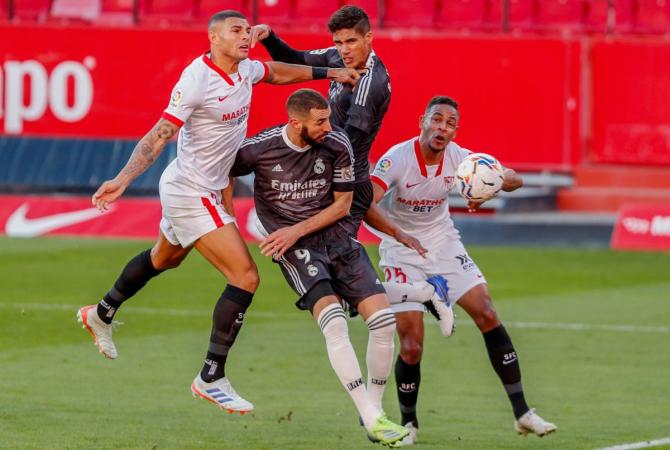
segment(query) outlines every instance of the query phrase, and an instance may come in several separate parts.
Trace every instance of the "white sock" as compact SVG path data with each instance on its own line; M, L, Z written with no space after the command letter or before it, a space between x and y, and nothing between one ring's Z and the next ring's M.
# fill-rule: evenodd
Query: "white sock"
M435 291L434 287L425 281L418 281L410 283L402 283L388 282L382 283L386 291L390 304L397 304L407 302L416 302L423 303L431 299Z
M382 402L385 386L392 369L394 352L394 334L396 330L396 323L394 314L390 308L384 308L371 315L366 321L369 331L369 337L366 358L368 373L368 379L367 388L369 401L381 412L382 410Z
M350 395L367 429L373 425L379 413L368 398L366 389L363 381L360 367L348 334L348 327L344 311L339 304L331 304L324 308L318 316L317 321L325 337L328 355L332 366L342 384Z

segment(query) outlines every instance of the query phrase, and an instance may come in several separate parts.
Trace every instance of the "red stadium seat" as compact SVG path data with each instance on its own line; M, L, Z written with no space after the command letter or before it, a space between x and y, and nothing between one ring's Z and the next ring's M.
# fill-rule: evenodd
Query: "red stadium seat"
M256 6L257 20L258 23L267 23L271 25L279 23L287 23L291 15L291 0L257 0Z
M134 5L136 0L102 0L101 12L97 22L112 25L122 25L126 26L134 24Z
M342 3L345 5L354 5L359 7L363 9L369 17L371 25L374 28L380 25L380 19L379 0L344 0Z
M616 7L608 0L586 0L585 5L584 24L585 30L594 32L603 33L613 31L615 27Z
M49 0L13 0L13 17L17 20L21 20L44 21L48 18L51 1Z
M9 0L0 0L0 21L4 21L8 19L9 17Z
M490 23L490 9L492 0L441 0L438 5L438 9L436 17L436 25L438 28L461 29L479 29L490 28L493 26L499 26L499 22L495 24Z
M633 31L644 33L670 33L670 0L636 0L634 5L633 14Z
M236 10L247 16L248 20L251 22L253 18L252 15L251 6L252 0L196 0L195 5L195 18L199 23L207 20L214 14L223 10Z
M54 19L79 20L90 22L95 20L99 17L101 8L100 0L53 0L50 13L50 17Z
M436 0L386 0L385 5L386 6L382 21L384 27L418 28L433 27L435 21L437 10Z
M536 1L535 6L534 22L538 29L559 30L579 30L583 29L586 4L584 0L543 0L541 1Z
M181 24L192 21L193 17L193 8L194 10L193 0L139 0L139 21L144 23L153 24L158 24L166 26L173 24Z
M509 30L527 30L533 28L534 4L534 0L509 0L509 6L507 26ZM491 3L491 8L489 16L489 20L494 23L499 23L504 24L503 9L503 0L496 0Z

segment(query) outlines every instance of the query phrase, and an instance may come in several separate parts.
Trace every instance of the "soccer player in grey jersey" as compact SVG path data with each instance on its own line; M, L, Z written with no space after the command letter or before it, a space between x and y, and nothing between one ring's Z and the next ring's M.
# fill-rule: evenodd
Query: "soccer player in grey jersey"
M418 241L409 236L388 220L373 201L373 193L369 175L369 152L389 106L391 95L390 79L385 66L372 48L372 35L369 19L364 10L355 6L343 6L330 16L328 27L333 37L334 47L309 51L296 51L278 37L267 24L253 26L252 48L257 40L264 45L274 60L320 67L366 69L366 74L353 86L331 81L328 97L332 113L331 120L332 124L344 129L351 142L355 157L355 169L354 196L349 218L346 222L352 234L356 234L361 222L371 208L372 212L365 220L375 228L393 237L401 243L422 253L426 251Z
M381 284L370 261L361 245L347 232L340 220L347 217L352 200L354 158L350 143L345 133L331 127L329 120L330 110L326 99L311 89L301 89L292 94L287 101L288 124L269 129L243 142L230 175L237 176L255 172L254 192L257 214L262 232L267 235L260 247L262 254L273 258L280 266L286 280L300 297L296 305L301 309L310 311L320 327L325 339L330 362L342 384L351 396L371 440L389 445L401 440L409 433L406 429L389 421L381 409L384 388L391 371L394 348L395 319ZM369 329L367 355L368 381L366 389L356 355L349 339L347 321L338 295L357 308Z

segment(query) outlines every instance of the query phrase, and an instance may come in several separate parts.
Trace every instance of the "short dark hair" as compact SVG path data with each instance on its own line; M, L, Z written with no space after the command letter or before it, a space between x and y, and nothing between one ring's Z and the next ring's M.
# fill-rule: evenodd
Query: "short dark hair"
M371 30L369 18L365 11L357 6L349 5L344 5L332 14L328 22L328 28L331 33L334 33L342 29L355 29L359 34L364 35Z
M429 102L426 107L425 112L429 111L433 106L438 105L447 105L453 107L458 112L458 103L452 98L448 96L434 96Z
M238 18L246 20L246 18L243 14L238 11L234 10L223 10L212 15L208 23L208 28L211 28L215 23L224 21L228 18Z
M297 113L301 115L308 115L311 109L326 109L329 107L328 102L320 93L312 89L302 88L290 95L286 103L286 109L289 114L293 113Z

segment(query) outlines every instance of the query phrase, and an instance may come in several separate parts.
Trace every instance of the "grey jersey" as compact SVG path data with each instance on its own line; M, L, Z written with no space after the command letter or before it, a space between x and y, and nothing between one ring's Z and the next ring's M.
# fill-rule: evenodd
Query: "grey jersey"
M389 106L391 95L390 78L386 68L379 57L372 51L366 63L367 73L360 78L354 87L331 80L328 97L332 112L331 123L346 130L350 135L348 127L352 127L363 132L358 136L350 136L355 156L355 172L356 182L369 180L369 153ZM304 53L306 65L341 68L345 66L335 47L325 49L309 51Z
M280 228L293 225L315 215L333 203L333 191L344 192L352 190L354 157L352 148L346 134L339 130L334 130L328 134L323 143L314 147L298 148L286 136L286 125L280 125L266 130L250 138L244 140L240 147L230 176L242 176L255 171L254 196L257 215L265 230L270 233Z

